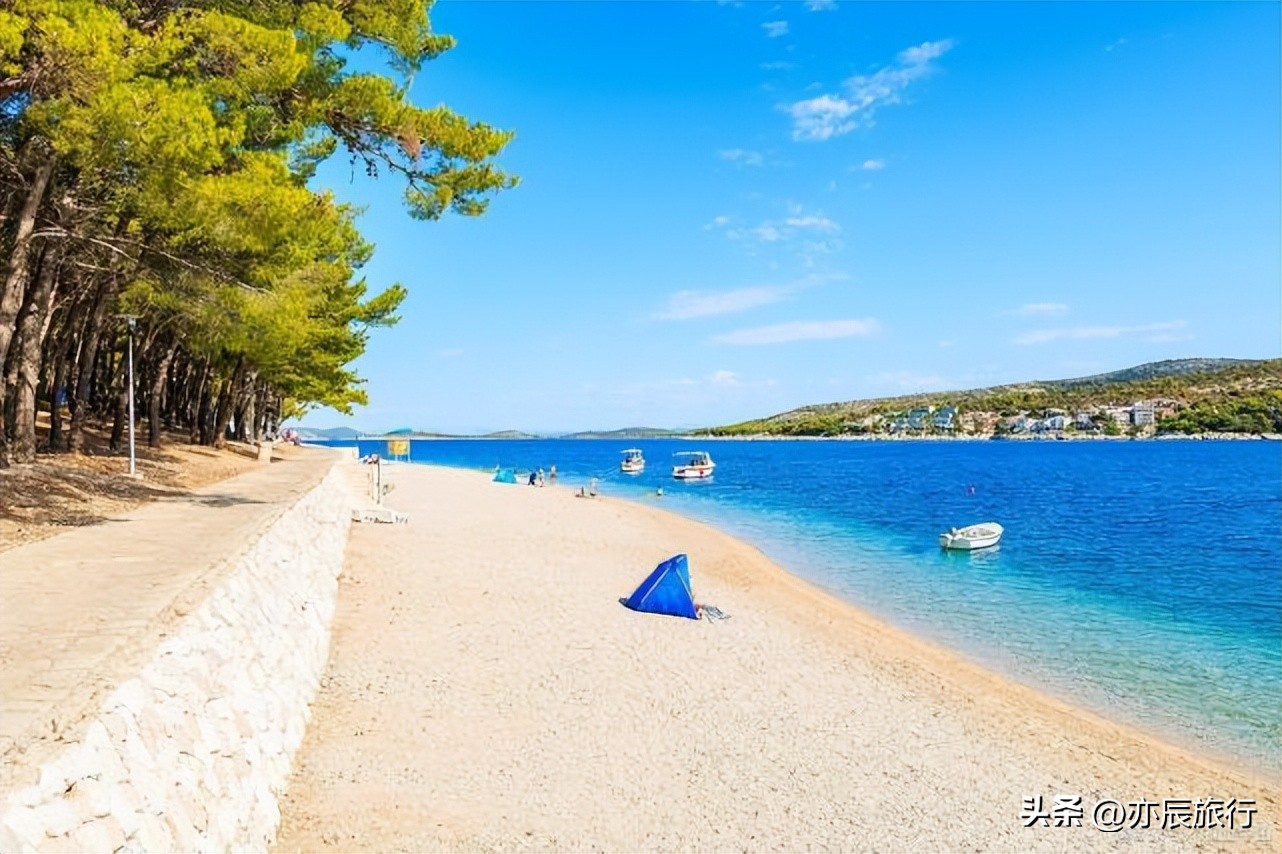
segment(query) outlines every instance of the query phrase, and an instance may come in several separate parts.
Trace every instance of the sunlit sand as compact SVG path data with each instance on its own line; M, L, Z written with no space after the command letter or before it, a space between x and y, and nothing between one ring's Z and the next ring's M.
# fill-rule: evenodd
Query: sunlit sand
M1273 787L999 678L888 626L786 574L753 548L706 526L640 503L602 497L576 501L574 483L542 489L493 483L481 473L422 466L397 466L389 504L412 517L409 525L354 525L339 599L330 665L282 807L281 849L480 850L1080 849L1086 847L1278 849L1277 800ZM688 553L696 600L731 615L720 622L635 613L619 604L658 562L678 552ZM1159 807L1150 825L1107 832L1095 827L1095 806L1106 799L1179 808L1167 799L1240 799L1230 809L1238 829L1166 828Z

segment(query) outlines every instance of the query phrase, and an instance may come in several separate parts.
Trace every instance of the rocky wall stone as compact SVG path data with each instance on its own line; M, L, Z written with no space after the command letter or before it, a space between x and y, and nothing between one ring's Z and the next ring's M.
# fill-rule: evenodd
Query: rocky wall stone
M280 818L277 798L285 783L328 657L329 637L353 502L340 467L336 467L251 544L199 606L187 613L138 674L119 685L58 755L41 766L31 785L5 793L0 805L0 851L190 851L265 850L273 842Z

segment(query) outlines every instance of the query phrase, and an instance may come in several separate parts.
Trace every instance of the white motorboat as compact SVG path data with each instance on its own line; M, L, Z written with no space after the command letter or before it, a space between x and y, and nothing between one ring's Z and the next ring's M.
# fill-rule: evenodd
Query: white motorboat
M645 461L641 450L634 448L622 450L623 459L620 464L620 469L622 473L629 474L636 474L642 472L645 466Z
M1002 537L1004 529L1001 525L995 522L984 522L960 528L953 528L941 534L939 538L940 548L955 550L973 550L985 548L997 545Z
M715 464L707 452L699 451L684 451L673 454L683 460L673 467L672 476L679 479L697 479L706 478L712 475Z

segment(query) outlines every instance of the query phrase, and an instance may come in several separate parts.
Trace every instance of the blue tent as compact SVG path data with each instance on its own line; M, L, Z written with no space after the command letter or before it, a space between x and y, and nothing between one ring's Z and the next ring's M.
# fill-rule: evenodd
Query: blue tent
M515 468L497 468L493 480L494 482L509 483L516 484Z
M660 563L656 568L627 599L622 600L623 604L636 611L671 615L698 619L692 595L686 554L679 554Z

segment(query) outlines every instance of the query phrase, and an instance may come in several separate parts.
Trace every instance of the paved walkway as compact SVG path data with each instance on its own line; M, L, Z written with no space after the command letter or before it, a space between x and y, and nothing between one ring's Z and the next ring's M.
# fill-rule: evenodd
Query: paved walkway
M175 622L199 604L253 539L322 479L337 458L334 452L317 448L287 448L272 464L182 495L164 498L107 521L0 553L0 790L36 781L26 778L66 738L74 739L78 723L120 682L139 671Z

